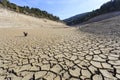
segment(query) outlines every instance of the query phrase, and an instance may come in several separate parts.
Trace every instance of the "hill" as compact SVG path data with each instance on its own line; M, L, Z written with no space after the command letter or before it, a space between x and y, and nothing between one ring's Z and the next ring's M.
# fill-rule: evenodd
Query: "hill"
M75 22L73 22L81 19L82 19L90 13L88 12L89 13L84 13L76 15L67 19L63 20L67 25L74 25Z
M84 22L76 25L77 26L85 24L87 24L100 21L112 18L120 15L120 11L115 11L117 12L112 12L103 14L92 18L87 21Z
M0 5L5 8L9 9L16 12L21 13L32 16L39 18L44 18L56 21L60 21L59 17L53 15L45 11L43 11L38 8L29 8L29 6L24 6L24 7L16 5L16 4L9 2L9 0L0 0Z
M76 19L75 19L70 22L66 21L68 19L65 20L66 24L70 25L75 25L80 24L89 20L97 16L106 14L109 13L120 11L120 0L112 0L102 5L100 8L88 13L88 14L81 18L80 16L76 17ZM106 18L111 18L111 16L110 16ZM114 17L116 15L115 13ZM108 14L108 15L109 15L110 14ZM100 20L100 19L99 18L99 20ZM101 20L102 20L102 19L101 18ZM71 24L71 23L72 23L73 24Z
M0 9L0 27L5 28L12 27L27 28L43 27L53 27L54 26L55 28L55 25L59 25L57 26L62 25L64 24L58 22L43 18L38 18L23 14L12 11L7 9L1 8Z

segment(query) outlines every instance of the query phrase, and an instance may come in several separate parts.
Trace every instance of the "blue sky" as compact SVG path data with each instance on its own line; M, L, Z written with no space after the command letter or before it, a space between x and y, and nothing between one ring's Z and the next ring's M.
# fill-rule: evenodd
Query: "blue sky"
M15 3L18 5L22 6L26 6L38 8L42 10L44 10L50 13L59 17L61 18L59 19L65 19L69 17L74 16L74 15L82 13L87 12L94 10L98 8L103 4L111 0L9 0L10 2Z

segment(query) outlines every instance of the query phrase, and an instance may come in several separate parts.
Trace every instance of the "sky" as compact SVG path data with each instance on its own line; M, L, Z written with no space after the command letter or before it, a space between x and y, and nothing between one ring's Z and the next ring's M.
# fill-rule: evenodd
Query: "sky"
M21 6L27 6L41 9L42 10L48 11L47 12L59 17L59 18L63 20L64 19L71 17L75 15L87 12L92 11L99 8L101 5L111 0L8 0L11 2Z

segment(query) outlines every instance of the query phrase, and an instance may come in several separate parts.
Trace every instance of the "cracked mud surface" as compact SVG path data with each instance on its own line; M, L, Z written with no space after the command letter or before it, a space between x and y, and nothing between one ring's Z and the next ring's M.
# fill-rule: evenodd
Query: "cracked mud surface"
M120 80L120 38L116 36L112 35L92 34L84 32L81 31L76 28L59 28L61 29L56 28L26 29L27 30L25 31L29 33L28 37L25 37L21 36L24 29L17 29L19 28L14 29L8 28L10 29L0 29L0 80Z

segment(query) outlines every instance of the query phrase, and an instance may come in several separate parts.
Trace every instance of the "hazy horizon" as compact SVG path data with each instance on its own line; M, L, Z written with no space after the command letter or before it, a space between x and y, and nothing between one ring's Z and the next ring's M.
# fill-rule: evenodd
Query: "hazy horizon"
M97 0L91 0L93 1L89 0L84 1L82 0L68 0L70 1L66 0L62 0L60 1L53 0L49 1L51 0L44 0L46 1L40 0L32 0L34 1L26 0L22 1L24 0L10 0L10 2L14 3L21 6L26 6L38 8L42 10L48 11L47 12L59 17L61 19L65 19L73 16L79 14L87 12L94 10L98 8L103 4L111 0L99 0L95 1Z

